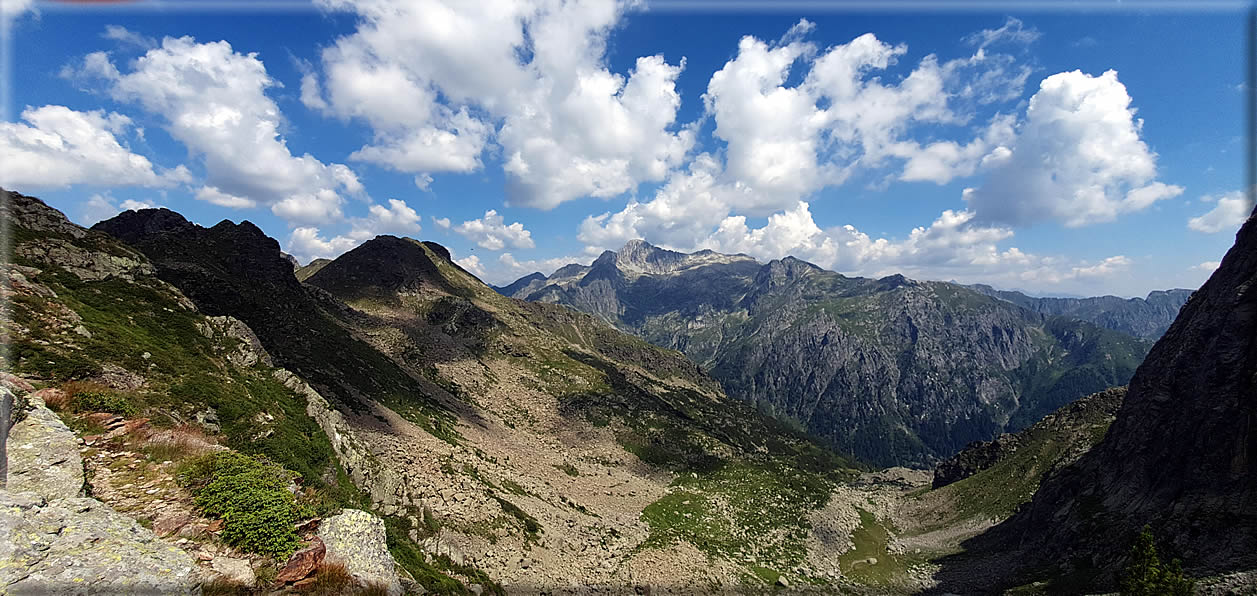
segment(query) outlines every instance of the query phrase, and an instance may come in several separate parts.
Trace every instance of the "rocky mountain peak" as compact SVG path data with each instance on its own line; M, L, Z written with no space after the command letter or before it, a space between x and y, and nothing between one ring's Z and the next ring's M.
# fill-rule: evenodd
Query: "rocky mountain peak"
M448 285L424 244L416 240L388 235L381 235L340 256L309 277L305 282L323 289L342 299L351 299L369 296L385 296L396 292L414 290L425 284L443 286Z
M823 270L817 266L793 257L789 256L784 258L771 261L760 269L755 281L755 285L767 289L780 287Z

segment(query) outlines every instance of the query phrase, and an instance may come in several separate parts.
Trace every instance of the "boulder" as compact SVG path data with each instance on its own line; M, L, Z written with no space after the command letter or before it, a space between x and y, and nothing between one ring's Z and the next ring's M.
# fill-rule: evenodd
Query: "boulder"
M192 516L185 512L176 512L170 513L160 513L155 519L153 523L153 531L159 536L168 536L176 534L192 521Z
M396 563L387 549L385 526L383 520L365 511L344 508L338 515L326 518L319 524L318 535L326 547L326 561L342 563L359 584L377 583L383 585L391 596L399 596L403 591L395 570Z
M80 496L84 483L84 473L77 436L54 413L46 408L42 400L35 396L30 396L32 408L23 420L12 427L8 440L9 475L7 489L12 492L32 491L48 500Z
M256 582L256 577L252 568L247 560L218 556L212 559L211 565L211 569L226 580L239 584L247 586L253 586Z
M34 492L13 492L0 490L0 565L0 593L28 594L81 594L128 593L199 594L199 578L193 561L187 553L164 543L133 519L117 512L95 499L76 497L50 500Z

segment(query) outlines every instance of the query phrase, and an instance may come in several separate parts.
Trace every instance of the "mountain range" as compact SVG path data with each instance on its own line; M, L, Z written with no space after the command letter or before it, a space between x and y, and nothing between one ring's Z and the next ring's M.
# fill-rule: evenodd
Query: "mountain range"
M1160 330L1167 326L1190 291L1155 292L1147 300L1030 298L1021 294L943 282L917 281L898 275L877 279L847 277L791 257L762 263L745 255L724 255L707 250L685 255L634 239L617 252L606 251L589 266L567 265L547 277L536 273L497 290L514 298L564 305L593 315L659 346L680 350L721 383L728 394L797 424L835 448L878 465L929 466L971 443L1023 428L1073 399L1127 382Z
M34 197L4 192L9 251L0 266L7 311L0 393L13 393L17 413L8 451L9 481L0 491L0 550L21 565L0 565L0 589L111 593L144 587L179 593L306 593L313 588L353 594L648 593L1090 593L1113 590L1144 527L1164 559L1179 558L1202 594L1253 593L1257 588L1257 409L1257 301L1257 220L1249 220L1212 278L1190 297L1156 344L1099 324L1150 330L1174 291L1135 301L1100 299L1033 305L942 282L848 278L791 258L762 264L742 255L672 253L638 242L594 262L514 285L529 301L505 297L459 266L440 244L384 235L305 272L248 221L202 227L167 209L130 211L85 230ZM939 466L933 471L876 465L878 460ZM867 461L835 452L848 444Z

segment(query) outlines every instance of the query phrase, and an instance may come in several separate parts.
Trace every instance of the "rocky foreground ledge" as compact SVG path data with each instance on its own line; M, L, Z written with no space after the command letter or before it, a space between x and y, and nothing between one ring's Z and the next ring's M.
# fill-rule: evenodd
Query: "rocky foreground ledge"
M30 398L32 409L12 430L9 443L11 474L10 490L0 490L0 591L6 594L41 594L138 593L199 594L200 577L191 555L158 539L153 532L98 500L83 496L83 467L75 434L33 394Z

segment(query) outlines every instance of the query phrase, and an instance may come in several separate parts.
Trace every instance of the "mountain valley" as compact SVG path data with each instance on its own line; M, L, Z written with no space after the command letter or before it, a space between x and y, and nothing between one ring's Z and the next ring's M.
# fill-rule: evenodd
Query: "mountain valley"
M708 251L685 255L633 240L618 252L605 252L589 266L568 265L548 277L532 275L498 290L517 299L566 305L598 317L659 346L680 350L720 382L729 395L797 424L836 449L877 465L931 466L971 442L1022 428L1076 398L1127 382L1152 343L1123 331L1135 328L1153 330L1176 315L1175 301L1186 300L1187 291L1166 292L1154 308L1141 301L1089 299L1072 308L1058 305L1059 299L1031 299L1019 294L983 291L945 282L915 281L896 275L880 279L850 278L790 257L762 264L744 255L724 255Z

